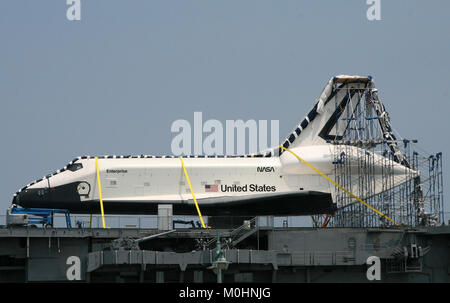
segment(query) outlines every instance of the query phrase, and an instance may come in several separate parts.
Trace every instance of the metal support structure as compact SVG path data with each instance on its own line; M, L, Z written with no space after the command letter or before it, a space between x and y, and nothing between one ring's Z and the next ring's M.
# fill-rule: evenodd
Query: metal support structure
M398 139L393 133L389 116L372 81L365 88L357 89L352 91L354 98L358 98L351 109L347 107L337 123L337 128L344 128L343 135L327 142L333 145L334 153L334 181L341 186L349 190L375 209L386 215L381 217L359 203L356 198L352 197L341 191L336 190L333 195L334 200L338 208L335 214L329 219L325 216L314 216L315 226L345 227L384 227L392 225L392 221L407 226L433 226L444 222L443 210L442 171L442 154L428 155L423 155L417 151L415 144L417 140ZM404 174L394 173L394 164L405 167ZM350 89L345 86L334 86L334 89ZM337 100L331 100L338 109ZM354 155L356 145L358 154ZM381 167L381 172L375 170ZM392 218L391 222L385 218Z

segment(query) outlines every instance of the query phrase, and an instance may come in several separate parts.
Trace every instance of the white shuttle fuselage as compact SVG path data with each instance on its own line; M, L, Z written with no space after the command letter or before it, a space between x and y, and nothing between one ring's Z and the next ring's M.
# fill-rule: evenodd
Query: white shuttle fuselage
M102 194L105 213L156 213L158 204L173 204L174 214L196 215L193 196L184 172L181 160L177 157L133 156L105 156L97 158L101 189L97 177L96 157L80 157L70 162L68 166L23 188L14 196L13 203L26 207L34 207L67 209L77 213L94 213L99 211L100 189ZM294 156L277 147L269 151L253 155L235 156L196 156L182 157L199 207L205 216L253 215L305 215L325 213L334 213L333 197L335 193L335 186L308 166L302 163ZM283 146L289 149L326 175L333 179L335 166L334 146L326 141L340 136L345 129L336 122L346 108L355 102L354 95L333 90L334 78L327 85L313 109L286 140ZM376 154L372 154L375 164L374 177L382 174L381 168L387 161L391 161L392 173L398 176L396 183L400 184L405 181L405 170L411 170L403 165ZM351 165L350 172L357 174L358 157L361 153L361 148L354 146L347 149ZM358 77L349 77L346 83L355 90L366 89L370 79ZM341 108L337 108L329 102L333 98L337 98ZM358 188L349 188L351 192ZM381 192L381 187L374 192ZM376 162L380 164L377 170Z

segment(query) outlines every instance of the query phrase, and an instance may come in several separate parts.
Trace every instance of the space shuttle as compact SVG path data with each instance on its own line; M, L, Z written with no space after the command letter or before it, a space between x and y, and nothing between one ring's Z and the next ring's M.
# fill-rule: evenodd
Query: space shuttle
M335 141L343 140L355 110L363 95L372 96L367 106L373 106L379 117L380 129L384 132L383 137L391 142L389 146L394 158L372 152L375 165L372 172L374 179L383 173L382 168L388 163L395 178L394 187L407 181L405 176L414 176L419 173L412 170L399 151L389 127L383 119L384 108L377 98L377 92L371 77L341 75L330 79L312 108L280 145L265 151L237 156L183 156L182 161L177 156L118 156L110 155L98 157L84 156L76 158L63 168L25 186L14 195L12 203L26 208L48 208L67 209L74 213L100 213L100 193L106 214L156 214L159 204L172 204L174 215L196 215L196 201L203 215L210 216L304 215L333 214L336 208L335 199L337 187L310 167L299 161L295 154L328 177L334 179L336 160ZM362 145L349 145L345 155L350 161L349 174L358 175L358 157L368 151ZM187 180L182 163L183 161L192 187L192 192ZM348 191L359 192L357 181ZM383 192L381 185L370 192L371 194ZM100 177L101 188L96 175Z

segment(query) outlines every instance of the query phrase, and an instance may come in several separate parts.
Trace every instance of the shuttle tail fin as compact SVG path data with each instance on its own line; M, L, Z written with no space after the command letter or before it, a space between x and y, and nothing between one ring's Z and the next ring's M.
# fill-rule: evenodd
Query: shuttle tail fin
M386 141L394 161L407 167L411 167L397 145L397 139L392 132L389 116L378 96L377 90L371 77L339 75L330 79L311 109L304 119L300 121L286 138L280 142L284 148L292 148L303 146L321 145L333 142L359 146ZM261 152L258 156L267 156L280 155L285 151L277 146L267 151Z
M286 148L289 148L306 145L315 145L324 144L330 141L337 140L341 140L351 121L353 115L366 90L373 85L371 77L349 76L342 75L331 78L316 101L314 107L286 138L281 144Z

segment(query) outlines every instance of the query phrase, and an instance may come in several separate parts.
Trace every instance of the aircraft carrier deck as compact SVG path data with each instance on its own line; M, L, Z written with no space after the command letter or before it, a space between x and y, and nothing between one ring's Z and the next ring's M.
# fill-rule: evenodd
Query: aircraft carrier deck
M316 228L276 227L266 218L255 218L237 229L214 229L186 228L167 231L143 228L58 228L8 227L0 229L0 282L42 282L67 281L94 282L154 282L158 283L177 282L217 282L217 275L210 269L215 259L217 236L220 235L224 257L229 263L223 274L223 282L370 282L450 282L450 226L446 225L435 227L389 229L383 228ZM378 257L381 262L379 279L369 280L367 274L369 270L368 259L373 256Z

